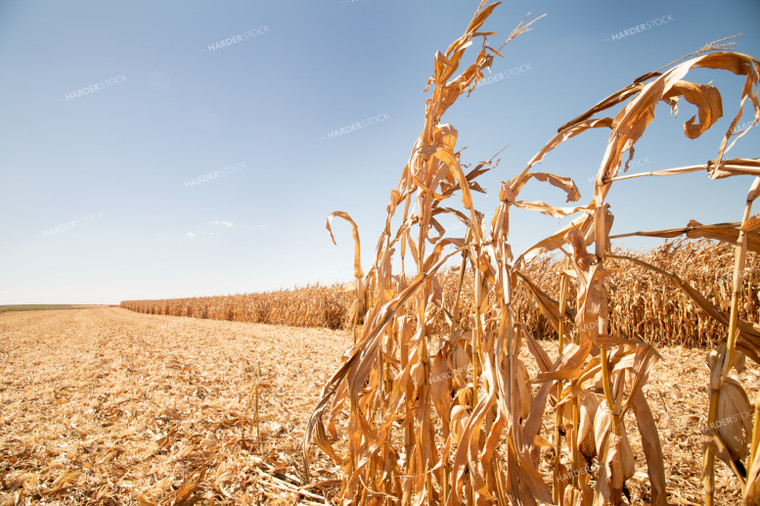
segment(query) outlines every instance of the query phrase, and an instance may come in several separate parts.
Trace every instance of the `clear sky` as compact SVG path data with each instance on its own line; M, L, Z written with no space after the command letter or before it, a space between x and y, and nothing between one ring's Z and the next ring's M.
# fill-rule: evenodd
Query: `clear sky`
M327 214L337 209L350 213L360 226L366 269L385 218L386 205L423 123L425 82L432 72L433 56L462 34L478 2L474 0L165 1L135 0L127 2L6 0L0 3L0 228L0 303L117 303L122 300L232 294L351 279L353 254L350 227L336 221L337 248L323 228ZM499 181L512 177L549 140L558 127L634 79L720 38L742 32L735 50L760 57L760 1L637 1L515 0L500 5L484 27L500 34L496 47L528 12L547 15L533 30L509 44L491 71L503 77L461 99L443 119L459 129L464 162L477 163L507 145L499 167L479 180L491 195L478 204L487 213L497 206ZM701 173L669 178L644 178L615 184L609 198L616 217L613 233L683 226L692 218L705 223L740 220L750 177L711 181ZM718 85L723 92L725 115L710 132L694 142L683 137L681 124L695 112L687 103L675 119L664 105L636 152L637 171L701 163L716 156L720 138L737 110L741 79L725 72L698 71L689 77ZM599 131L577 138L545 159L542 169L574 177L587 203L608 133ZM512 249L518 253L565 222L533 213L513 212ZM758 157L759 129L752 129L730 155ZM560 192L531 183L522 197L562 204ZM657 18L659 26L620 38L612 35ZM364 128L340 134L341 127L366 120ZM647 247L655 243L628 240L623 247Z

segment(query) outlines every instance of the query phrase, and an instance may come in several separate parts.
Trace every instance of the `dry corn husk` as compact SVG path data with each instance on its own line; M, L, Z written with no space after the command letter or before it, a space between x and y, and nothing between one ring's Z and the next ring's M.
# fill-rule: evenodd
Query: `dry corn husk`
M451 422L450 431L454 437L455 441L459 442L465 431L465 429L469 416L469 412L467 407L462 405L455 405L451 412Z
M594 422L599 406L599 402L595 394L591 392L584 392L581 398L580 405L580 411L579 436L578 444L580 452L588 459L593 458L596 454L596 449L594 427Z
M461 371L463 372L469 369L470 359L467 352L460 346L455 346L452 352L449 357L451 362L450 366L453 371Z
M635 461L625 427L621 420L619 427L620 435L615 434L612 414L606 407L606 401L603 400L597 410L594 425L594 435L600 463L597 478L598 484L595 499L595 505L601 505L611 503L616 505L620 502L625 482L635 474Z
M717 417L714 427L729 451L734 461L743 459L747 456L748 439L752 431L752 412L747 394L737 380L728 378L721 389L719 395Z

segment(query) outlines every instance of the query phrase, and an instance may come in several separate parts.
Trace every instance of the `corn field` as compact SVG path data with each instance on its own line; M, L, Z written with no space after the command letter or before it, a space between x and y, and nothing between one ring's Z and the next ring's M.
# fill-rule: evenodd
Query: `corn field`
M614 272L604 281L608 291L610 311L616 318L608 322L613 334L629 338L639 338L658 345L678 345L690 347L712 347L725 340L725 327L706 314L673 284L663 284L661 278L650 270L635 264ZM336 283L328 286L316 285L269 292L223 296L157 300L123 301L121 307L147 314L179 316L303 327L322 327L334 329L352 329L350 310L355 298L345 285ZM646 253L631 252L627 253L675 274L707 297L710 302L724 312L730 309L733 271L733 249L724 243L702 240L668 242ZM549 321L532 301L524 284L515 287L514 311L516 316L538 338L557 339L557 333ZM739 313L741 318L757 323L760 310L760 264L753 253L747 260ZM525 271L538 288L554 299L558 298L561 263L543 256L528 264ZM444 305L453 305L458 285L458 270L447 269L434 276L442 288ZM460 296L462 306L471 307L474 293L474 275L467 271ZM433 335L445 335L448 325L444 312L440 312L428 323ZM568 286L570 298L575 298L574 286ZM471 329L470 322L463 321L465 330Z
M760 504L760 398L753 409L745 389L733 374L748 359L760 364L756 261L749 252L760 252L760 215L751 215L752 203L760 193L760 159L727 158L729 151L750 129L734 133L746 106L760 122L757 92L760 64L754 57L730 51L731 43L719 40L669 65L639 77L566 124L512 178L499 184L499 205L491 217L475 209L472 193L484 191L475 180L498 163L488 159L465 173L457 146L458 131L442 117L461 95L472 92L510 40L530 30L535 20L521 22L498 49L488 43L496 34L481 28L498 4L481 2L463 35L434 57L433 74L428 81L424 125L387 207L387 218L369 270L362 268L359 229L348 213L338 210L327 217L330 236L336 217L351 224L355 256L350 308L336 320L349 321L355 342L325 386L306 429L303 441L304 472L308 483L313 443L342 467L340 499L344 504L550 504L573 505L626 504L627 482L639 470L648 474L651 504L669 503L659 432L643 390L651 365L660 357L653 344L675 340L714 348L708 357L710 397L704 440L704 502L713 505L715 457L734 472L746 504ZM755 175L738 222L718 224L689 223L681 230L649 230L638 235L685 240L660 247L645 257L612 249L613 219L608 198L611 186L635 177L669 177L701 171L710 179ZM687 101L698 113L683 123L685 137L696 140L723 115L722 95L716 86L685 80L691 69L726 70L744 80L738 109L713 159L703 164L625 175L636 144L645 134L660 106L675 112ZM609 129L609 137L594 181L593 198L582 204L580 192L571 177L533 170L554 148L591 129ZM509 244L510 211L514 207L572 221L516 257ZM238 311L193 299L180 310L209 316L261 311L257 318L298 306L296 291L282 308L264 303ZM565 193L567 206L519 199L527 184L548 184ZM129 309L172 311L172 301L124 303ZM632 430L639 434L646 461L636 463L630 441ZM441 218L460 220L466 233L448 236ZM560 343L554 356L539 338L548 335L550 326ZM539 471L539 460L550 453L554 461L550 473ZM717 423L751 411L755 417L738 423ZM530 377L525 360L526 351L540 372ZM311 287L327 297L310 302L316 306L328 300L329 288ZM460 70L466 52L475 50L474 62ZM447 274L441 269L452 259L460 266ZM313 309L311 319L317 321L324 310Z
M149 314L179 316L283 325L311 327L343 328L347 313L352 301L352 295L338 285L330 286L314 285L301 288L297 290L281 290L263 293L259 293L212 297L201 297L178 299L122 301L120 305L126 309Z

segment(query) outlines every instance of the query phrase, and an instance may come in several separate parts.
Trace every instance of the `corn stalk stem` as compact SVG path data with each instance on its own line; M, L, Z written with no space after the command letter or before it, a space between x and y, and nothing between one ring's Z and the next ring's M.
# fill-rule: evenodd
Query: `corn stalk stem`
M753 431L751 444L750 449L750 457L748 461L750 466L754 463L760 446L760 395L758 395L755 402L755 409L753 423Z
M705 506L713 506L715 481L714 478L714 462L715 456L711 450L705 444L703 470L703 477L704 499ZM719 394L719 390L711 390L707 426L713 428L717 417L717 410Z
M457 289L451 315L452 321L451 330L453 330L455 324L458 320L458 313L461 293L465 274L466 270L467 254L466 250L462 252L462 259L459 271Z
M481 313L480 309L482 301L482 273L477 266L476 271L475 289L476 293L475 302L475 320L472 337L472 357L473 379L473 387L471 407L474 410L477 404L477 392L479 380L479 372L478 367L480 352L480 345L482 337L481 318Z
M476 262L475 267L475 321L473 327L471 349L472 347L472 359L473 381L471 400L471 410L474 411L478 401L478 390L479 374L478 370L479 346L481 339L481 314L480 309L482 294L481 286L482 282L482 274L479 267ZM468 495L468 503L476 504L476 492L473 486Z
M580 454L578 447L580 416L580 406L578 397L574 397L572 401L572 422L573 426L572 431L572 437L570 441L570 445L572 460L572 467L573 471L576 471L580 468ZM580 473L574 472L573 475L573 484L576 489L580 489ZM576 384L575 379L571 384L572 390L575 390Z
M559 474L561 450L560 425L562 422L562 414L559 405L562 388L562 382L558 381L556 387L556 399L557 405L555 413L555 421L554 440L555 446L554 475L554 485L553 496L555 503L559 504L561 500L560 494L561 490L559 484ZM567 282L566 275L562 272L560 280L559 309L558 330L558 357L562 356L564 344L564 317L567 299ZM574 434L578 427L573 427Z
M738 333L738 314L739 298L742 290L743 280L743 271L746 260L747 244L747 238L745 227L751 215L752 204L757 192L760 187L760 177L754 179L754 181L747 198L741 227L735 250L735 259L729 328L727 347L727 351L723 366L720 385L724 383L727 377L732 363L733 363Z

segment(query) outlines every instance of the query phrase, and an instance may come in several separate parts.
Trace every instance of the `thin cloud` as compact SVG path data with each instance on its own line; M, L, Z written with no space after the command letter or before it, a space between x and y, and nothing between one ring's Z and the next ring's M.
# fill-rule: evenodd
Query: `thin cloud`
M219 225L228 227L232 227L237 226L233 223L228 221L224 221L216 220L209 222L213 225Z

